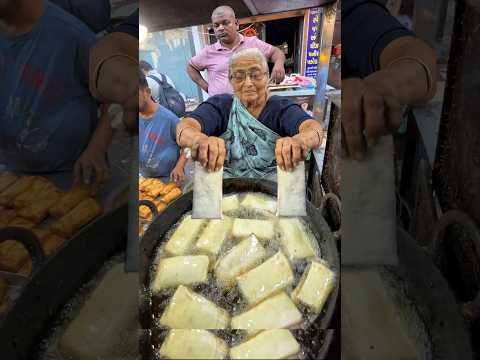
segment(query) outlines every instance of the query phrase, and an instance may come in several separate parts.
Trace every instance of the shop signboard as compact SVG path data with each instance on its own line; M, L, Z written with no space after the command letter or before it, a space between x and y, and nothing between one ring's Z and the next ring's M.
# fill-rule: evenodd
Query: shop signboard
M308 77L316 78L318 67L319 56L320 48L320 44L319 33L320 35L321 8L311 8L309 12L307 44L305 62L305 71L304 75Z

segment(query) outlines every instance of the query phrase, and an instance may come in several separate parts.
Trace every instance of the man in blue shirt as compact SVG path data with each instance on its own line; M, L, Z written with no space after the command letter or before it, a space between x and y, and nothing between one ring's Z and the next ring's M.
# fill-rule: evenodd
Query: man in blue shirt
M176 126L179 121L178 117L171 111L155 102L152 98L151 91L148 86L147 80L141 71L139 71L139 136L139 169L142 176L149 177L158 177L165 181L173 181L180 185L185 179L184 169L186 161L186 156L181 152L179 147L176 142Z
M45 0L0 0L0 152L7 167L12 170L29 173L44 173L74 170L78 180L90 181L93 170L95 174L95 181L99 184L105 180L107 173L106 153L112 136L112 131L106 114L98 122L97 115L98 105L89 92L88 80L89 52L96 40L94 34L85 24L56 6Z

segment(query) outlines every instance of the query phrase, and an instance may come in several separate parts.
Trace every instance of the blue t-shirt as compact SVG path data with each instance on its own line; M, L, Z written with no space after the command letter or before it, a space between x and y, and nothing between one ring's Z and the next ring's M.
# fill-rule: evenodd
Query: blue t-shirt
M26 172L38 172L69 171L88 143L97 122L97 104L89 93L88 82L89 48L95 43L95 35L80 21L51 3L46 2L45 13L30 32L18 35L0 33L0 156L9 169Z
M284 97L278 96L271 96L268 100L257 120L282 137L296 135L299 131L299 127L304 121L313 118L304 111L299 105ZM229 120L230 111L232 107L233 97L231 94L223 94L213 96L199 105L189 116L197 120L201 124L202 132L209 136L220 136L226 131Z
M342 3L342 11L341 16L342 26L341 30L342 34L342 78L346 79L354 77L363 78L380 69L380 55L389 43L398 38L406 36L415 36L415 34L406 28L392 16L384 6L380 2L373 0L344 0Z
M148 177L168 177L178 161L180 149L176 142L176 126L180 119L172 112L160 104L153 117L146 119L140 116L139 121L139 170L141 175Z
M117 26L114 30L114 32L121 32L126 33L138 39L139 35L139 11L138 9L133 13L123 22Z
M50 2L60 7L84 22L93 31L97 33L105 29L110 21L111 15L111 5L109 0L50 0Z

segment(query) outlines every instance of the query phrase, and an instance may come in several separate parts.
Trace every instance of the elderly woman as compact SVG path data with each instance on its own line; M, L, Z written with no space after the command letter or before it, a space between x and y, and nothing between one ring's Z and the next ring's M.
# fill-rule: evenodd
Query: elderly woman
M297 164L305 159L309 151L320 146L323 135L320 125L298 105L285 98L268 95L268 67L265 57L258 49L250 48L234 53L229 62L229 78L234 91L234 95L224 94L211 97L177 125L177 143L182 147L191 148L193 159L198 161L210 171L219 170L223 165L226 177L264 177L274 174L277 163L282 169L292 170Z

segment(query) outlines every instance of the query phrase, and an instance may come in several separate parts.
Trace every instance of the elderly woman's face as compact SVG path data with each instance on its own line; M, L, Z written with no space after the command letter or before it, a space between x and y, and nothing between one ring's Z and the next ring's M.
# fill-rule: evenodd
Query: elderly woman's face
M233 88L234 94L238 96L243 104L246 105L253 102L266 101L266 97L268 82L268 70L264 68L257 58L246 56L237 59L232 65L230 82Z

